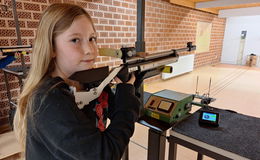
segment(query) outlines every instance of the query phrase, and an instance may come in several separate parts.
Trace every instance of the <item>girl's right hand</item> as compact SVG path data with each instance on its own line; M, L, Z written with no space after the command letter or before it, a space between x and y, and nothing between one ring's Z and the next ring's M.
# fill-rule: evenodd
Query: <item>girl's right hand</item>
M129 84L132 84L133 85L136 79L135 75L132 73L131 76L130 80L127 82L125 83ZM117 84L122 83L122 81L117 77L114 78L114 79Z

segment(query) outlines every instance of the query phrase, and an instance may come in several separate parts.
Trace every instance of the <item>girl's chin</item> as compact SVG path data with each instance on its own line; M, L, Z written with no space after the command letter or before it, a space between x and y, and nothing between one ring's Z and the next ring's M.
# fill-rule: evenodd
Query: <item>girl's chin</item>
M94 66L86 66L88 67L83 67L78 71L89 70L94 68Z

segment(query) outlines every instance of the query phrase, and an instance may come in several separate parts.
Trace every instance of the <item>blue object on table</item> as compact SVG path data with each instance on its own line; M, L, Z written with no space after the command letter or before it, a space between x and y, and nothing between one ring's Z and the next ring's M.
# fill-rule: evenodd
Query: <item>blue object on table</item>
M4 68L9 64L13 62L16 58L13 56L8 56L2 59L0 59L0 69Z

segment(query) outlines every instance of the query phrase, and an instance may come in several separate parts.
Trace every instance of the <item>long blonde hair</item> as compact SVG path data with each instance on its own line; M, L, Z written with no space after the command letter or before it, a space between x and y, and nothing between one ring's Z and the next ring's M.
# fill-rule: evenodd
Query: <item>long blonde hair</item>
M51 74L54 70L55 65L53 55L55 48L54 41L55 37L69 28L73 21L77 16L84 15L92 22L91 18L86 11L82 8L76 5L61 3L57 3L49 6L44 12L41 18L38 28L35 40L33 47L32 57L32 61L29 73L26 80L21 93L19 97L18 105L14 120L14 130L18 139L22 146L23 151L25 151L26 134L27 126L27 116L29 116L32 105L33 99L33 92L38 89L39 84L44 77Z

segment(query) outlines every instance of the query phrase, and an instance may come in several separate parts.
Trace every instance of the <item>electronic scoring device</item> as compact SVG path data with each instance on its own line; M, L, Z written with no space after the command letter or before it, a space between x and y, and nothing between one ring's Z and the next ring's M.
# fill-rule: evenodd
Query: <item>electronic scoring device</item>
M194 96L190 94L181 93L169 90L162 90L151 95L145 105L144 104L145 115L168 123L173 123L183 119L187 117L192 105L192 101L194 98Z
M199 121L199 125L201 126L210 127L218 127L219 125L219 113L210 111L202 111L204 110L200 111Z

